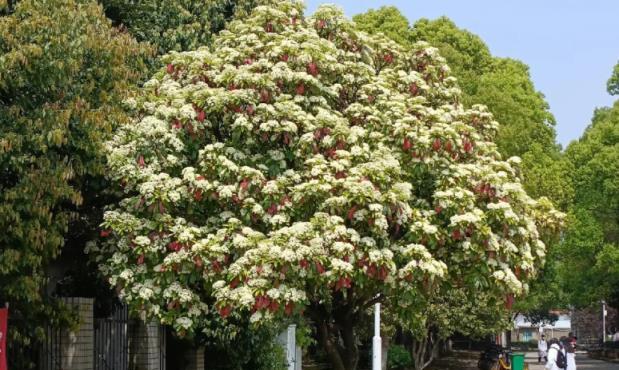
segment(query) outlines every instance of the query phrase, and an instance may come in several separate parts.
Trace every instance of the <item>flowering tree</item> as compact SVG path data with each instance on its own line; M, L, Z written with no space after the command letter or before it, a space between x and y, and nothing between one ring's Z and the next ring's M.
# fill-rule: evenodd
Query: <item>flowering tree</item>
M447 277L455 289L472 285L501 300L523 292L545 255L541 232L553 229L557 214L546 204L530 199L519 184L517 160L502 161L492 141L498 125L482 106L466 111L459 103L459 91L442 58L426 44L418 44L407 53L392 41L360 33L335 7L322 7L310 18L303 17L301 4L282 0L272 7L258 7L245 22L233 22L215 38L213 47L165 56L167 67L146 84L142 96L135 101L136 123L123 127L109 144L110 176L124 187L125 199L106 214L102 235L108 239L98 249L102 270L133 309L146 317L153 317L183 333L209 328L209 320L248 315L257 324L300 314L310 318L335 370L356 369L358 358L356 326L373 302L385 301L394 316L413 322L429 296Z

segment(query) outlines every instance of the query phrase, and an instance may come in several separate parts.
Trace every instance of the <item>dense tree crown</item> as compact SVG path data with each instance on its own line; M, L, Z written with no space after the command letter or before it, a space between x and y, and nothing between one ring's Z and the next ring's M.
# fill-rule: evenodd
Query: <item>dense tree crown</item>
M12 315L21 328L10 330L10 347L14 339L28 343L42 334L39 324L55 322L48 315L54 312L42 303L46 266L61 251L71 221L82 220L81 211L88 201L87 188L96 184L104 169L103 142L109 139L113 121L122 122L124 115L119 108L128 85L139 78L143 66L140 61L147 51L130 38L111 28L100 7L93 3L75 0L57 0L35 1L24 0L17 4L12 14L0 17L0 135L0 227L4 231L0 236L0 302L11 302ZM26 368L26 364L13 364L17 367ZM17 349L10 348L14 356Z
M184 0L169 1L165 0L99 0L105 8L107 14L115 24L125 26L137 40L148 42L155 46L161 55L172 50L179 51L192 50L210 43L213 35L223 29L226 23L235 16L240 17L244 16L257 4L265 1L261 0L208 0L204 1Z
M524 160L521 165L524 189L534 197L547 196L554 204L563 210L567 210L573 198L573 190L571 180L572 165L561 153L555 141L554 119L542 94L535 90L527 65L514 59L493 57L483 40L470 32L459 28L448 18L442 17L435 20L421 19L408 29L403 26L405 18L395 7L383 7L354 17L357 27L369 33L384 33L404 46L409 48L415 41L427 41L439 48L458 80L462 91L462 99L465 105L485 104L500 124L499 132L496 140L498 151L506 158L517 154ZM563 302L555 277L554 258L550 259L526 300L518 300L515 310L519 312L540 311L556 308L557 302ZM399 28L398 32L391 32L394 28Z
M586 306L600 299L608 299L615 305L619 304L619 292L617 288L619 281L617 266L619 254L619 172L619 101L613 107L597 109L592 122L580 140L571 144L567 149L567 156L573 164L575 171L573 175L575 188L575 195L570 225L567 231L562 253L564 257L561 270L561 275L565 291L571 294L573 303L580 306Z
M543 236L553 231L560 216L547 201L531 200L520 184L518 158L502 161L494 141L498 125L483 106L464 109L455 80L437 50L419 42L407 51L391 40L360 33L335 7L322 7L310 18L304 18L301 4L283 0L273 7L258 7L245 22L234 22L214 39L212 47L165 56L166 66L149 81L135 103L137 122L122 127L109 144L110 177L124 187L125 200L105 214L104 235L108 239L100 247L102 270L135 312L171 325L180 333L204 329L214 316L227 317L249 314L255 323L303 313L312 319L335 369L355 369L357 354L354 327L370 302L387 299L391 304L391 314L409 322L417 316L428 295L447 281L455 287L483 287L496 306L506 295L523 293L545 255Z

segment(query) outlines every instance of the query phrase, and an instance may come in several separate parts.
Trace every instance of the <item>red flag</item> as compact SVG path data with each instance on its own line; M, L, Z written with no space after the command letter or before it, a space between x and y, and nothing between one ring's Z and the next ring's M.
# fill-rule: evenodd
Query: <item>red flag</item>
M0 370L7 370L6 346L7 321L8 319L8 308L2 308L0 311Z

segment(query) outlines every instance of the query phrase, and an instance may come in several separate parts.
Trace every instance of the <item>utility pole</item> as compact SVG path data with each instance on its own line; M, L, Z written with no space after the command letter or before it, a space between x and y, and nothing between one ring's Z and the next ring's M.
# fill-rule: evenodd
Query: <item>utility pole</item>
M382 341L380 335L380 303L376 303L374 311L374 332L372 352L372 370L381 370L382 366Z

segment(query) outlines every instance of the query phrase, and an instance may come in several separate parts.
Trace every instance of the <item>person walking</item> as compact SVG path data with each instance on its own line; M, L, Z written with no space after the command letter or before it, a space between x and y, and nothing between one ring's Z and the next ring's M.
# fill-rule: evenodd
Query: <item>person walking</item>
M571 334L569 340L568 338L568 343L566 347L566 354L567 366L566 370L577 370L575 359L576 341L576 337L572 335Z
M545 363L549 360L547 358L548 344L545 339L545 335L541 335L541 337L539 341L538 342L538 364L539 362L540 364L543 357Z
M566 359L564 350L559 342L556 338L552 338L547 342L550 346L548 351L547 362L545 366L545 370L565 370L566 366Z

